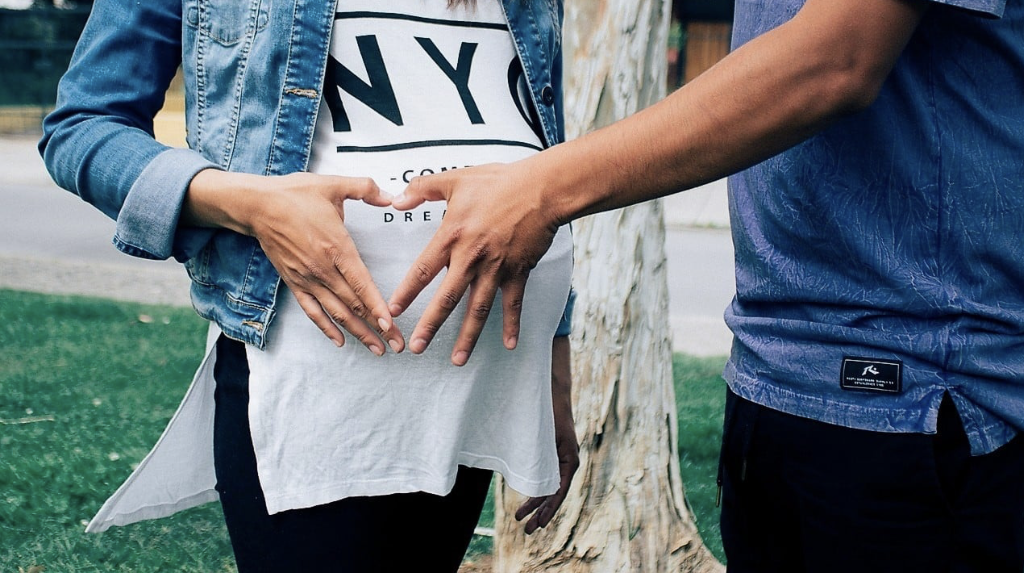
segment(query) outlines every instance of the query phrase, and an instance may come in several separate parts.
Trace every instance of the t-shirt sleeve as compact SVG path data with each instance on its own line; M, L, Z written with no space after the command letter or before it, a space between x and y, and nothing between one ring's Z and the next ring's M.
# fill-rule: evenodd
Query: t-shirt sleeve
M1006 4L1006 0L931 0L932 2L960 8L971 11L978 12L995 17L1002 17Z

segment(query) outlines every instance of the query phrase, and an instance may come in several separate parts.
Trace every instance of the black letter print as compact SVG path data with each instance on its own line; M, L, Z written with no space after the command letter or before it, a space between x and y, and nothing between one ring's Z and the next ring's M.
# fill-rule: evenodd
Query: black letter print
M455 68L447 61L431 39L416 37L417 41L432 59L453 83L457 89L466 111L472 124L481 124L485 123L468 86L473 57L478 43L462 43L457 64Z
M351 132L351 125L340 96L338 89L345 91L399 127L404 124L376 36L357 36L356 40L370 83L366 83L333 57L329 57L325 81L325 99L331 113L335 132Z

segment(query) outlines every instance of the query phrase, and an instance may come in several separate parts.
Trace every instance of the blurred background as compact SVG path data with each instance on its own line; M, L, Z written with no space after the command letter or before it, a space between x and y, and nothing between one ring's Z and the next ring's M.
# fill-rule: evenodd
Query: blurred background
M204 323L189 309L188 278L177 263L138 260L117 252L111 244L115 223L51 182L36 149L42 119L54 106L57 85L91 10L92 0L0 0L0 571L217 571L234 569L217 503L166 519L113 530L95 537L81 535L86 521L147 452L177 405L201 354ZM682 476L703 538L721 560L714 492L724 384L719 376L732 338L721 317L734 292L733 259L724 180L664 199L667 263ZM674 0L670 37L665 50L669 91L687 83L727 54L731 38L732 0ZM172 146L184 146L184 102L180 75L171 85L154 127L157 140ZM486 571L493 514L486 512L480 523L485 534L474 540L465 568Z
M111 222L52 184L35 150L42 120L54 105L57 83L69 62L78 37L88 17L93 0L0 0L0 167L0 202L7 211L0 213L0 287L50 291L55 287L74 293L187 305L187 284L178 266L130 259L115 251L109 243L114 228ZM722 313L733 293L732 254L724 180L664 199L669 263L670 315L676 351L701 355L727 354L732 337L722 321ZM729 53L733 0L675 0L668 45L665 50L668 67L667 85L670 91L691 80ZM172 83L154 128L157 139L171 146L184 146L184 101L180 76ZM122 284L127 280L140 281L131 271L141 270L158 281L143 287Z

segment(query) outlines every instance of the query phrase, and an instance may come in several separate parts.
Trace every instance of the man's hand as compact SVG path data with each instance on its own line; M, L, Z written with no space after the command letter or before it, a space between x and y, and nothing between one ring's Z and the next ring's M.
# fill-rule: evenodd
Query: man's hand
M538 529L547 526L565 499L575 473L579 466L579 449L572 412L571 395L570 346L568 337L558 337L553 340L552 373L552 392L557 456L559 460L560 484L558 491L550 496L529 498L515 513L516 520L521 521L532 514L525 526L525 532L529 535Z
M425 201L447 200L447 211L439 229L396 289L389 302L392 316L400 315L444 267L449 268L441 284L410 337L410 350L421 354L469 289L468 309L451 356L454 365L465 365L472 352L500 288L502 298L504 346L514 350L518 340L522 302L529 273L550 246L559 226L543 205L543 197L535 185L530 185L520 164L493 164L416 178L392 204L397 210L408 210Z
M377 355L383 355L386 348L378 335L383 336L395 352L404 350L404 340L345 227L343 203L346 199L359 200L375 206L388 206L391 202L371 179L317 175L301 173L270 177L206 170L196 175L191 184L183 211L183 220L188 224L223 227L255 237L309 318L340 348L346 341L338 325L346 329Z

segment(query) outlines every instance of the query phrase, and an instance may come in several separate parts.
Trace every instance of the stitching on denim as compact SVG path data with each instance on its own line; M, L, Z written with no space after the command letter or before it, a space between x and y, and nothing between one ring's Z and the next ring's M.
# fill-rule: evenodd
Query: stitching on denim
M512 34L517 55L523 68L531 99L538 113L544 133L547 148L557 143L557 132L552 131L553 120L550 115L550 108L542 107L537 100L537 77L531 61L523 58L526 51L524 35ZM529 33L542 57L546 56L544 48L540 41L539 29L532 11L526 10L525 15L530 27L530 31L523 31L518 28L519 21L513 22L509 17L509 12L506 5L508 0L501 0L500 5L511 30Z
M205 64L205 44L208 38L200 32L204 19L203 4L197 5L198 17L196 39L196 118L195 147L198 152L203 152L203 126L207 106L206 89L207 84L206 80L207 70Z
M234 92L235 99L227 138L223 166L228 169L235 149L238 130L244 83L244 77L247 71L250 54L258 29L256 20L263 1L258 0L250 6L250 18L247 23L245 42L243 46L239 60L239 64L235 79Z

